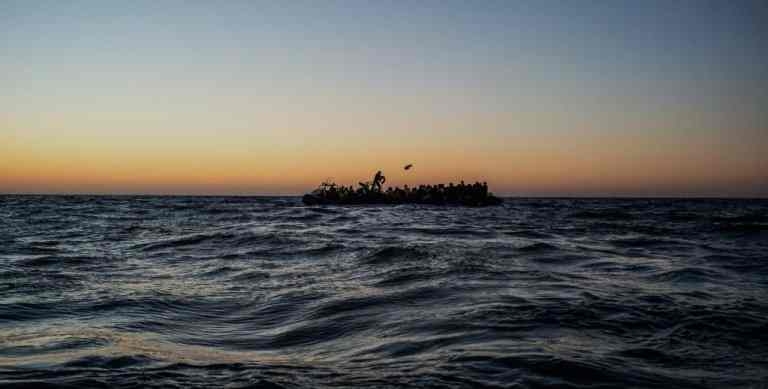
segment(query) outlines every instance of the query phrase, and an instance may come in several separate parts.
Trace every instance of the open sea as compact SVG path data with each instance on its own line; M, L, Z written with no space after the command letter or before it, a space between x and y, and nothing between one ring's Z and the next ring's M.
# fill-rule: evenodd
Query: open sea
M230 387L297 388L392 387L476 388L489 387L550 388L768 388L768 200L508 199L500 207L468 208L411 205L306 207L294 197L0 196L0 387Z

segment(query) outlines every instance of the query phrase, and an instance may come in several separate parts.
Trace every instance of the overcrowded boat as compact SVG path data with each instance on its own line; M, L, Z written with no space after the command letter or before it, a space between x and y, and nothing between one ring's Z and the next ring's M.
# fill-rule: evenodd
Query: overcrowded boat
M501 205L502 200L489 192L487 183L476 182L472 184L465 184L463 180L457 184L452 183L446 184L407 186L382 189L386 179L379 170L375 175L372 181L360 182L357 187L338 185L332 182L324 182L315 190L304 195L302 199L303 203L309 205L336 204L342 205L347 204L421 204L444 205L477 206Z

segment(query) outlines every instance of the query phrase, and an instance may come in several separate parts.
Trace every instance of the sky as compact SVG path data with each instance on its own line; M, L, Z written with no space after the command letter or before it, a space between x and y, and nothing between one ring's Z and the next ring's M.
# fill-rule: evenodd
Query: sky
M768 197L768 4L764 1L391 1L18 1L0 0L0 193L230 194L241 195L301 194L328 178L342 184L358 183L382 169L390 185L486 180L494 193L510 196L647 196Z

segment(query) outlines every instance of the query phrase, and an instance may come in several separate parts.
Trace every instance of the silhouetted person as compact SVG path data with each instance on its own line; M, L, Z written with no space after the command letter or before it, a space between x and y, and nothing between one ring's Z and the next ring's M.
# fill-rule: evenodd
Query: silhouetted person
M451 181L445 191L446 193L446 201L451 202L455 202L456 200L456 188L452 182Z
M381 192L382 184L386 182L386 177L382 175L382 171L377 171L377 172L374 177L372 185L371 190L377 192Z
M370 190L370 184L367 182L359 182L359 187L356 192L358 194L362 196L367 195L367 194Z

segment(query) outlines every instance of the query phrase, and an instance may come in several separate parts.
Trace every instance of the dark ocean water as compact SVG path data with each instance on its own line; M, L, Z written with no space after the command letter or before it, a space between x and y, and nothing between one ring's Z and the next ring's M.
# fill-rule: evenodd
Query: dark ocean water
M102 197L3 196L0 205L0 386L130 387L135 386L219 387L531 387L591 388L628 387L768 387L768 200L605 200L508 199L500 208L446 208L427 206L304 207L297 198Z

